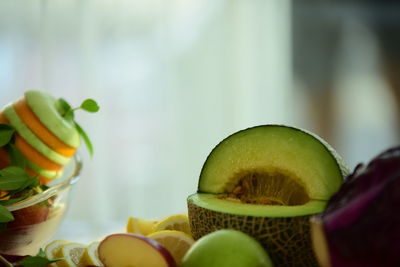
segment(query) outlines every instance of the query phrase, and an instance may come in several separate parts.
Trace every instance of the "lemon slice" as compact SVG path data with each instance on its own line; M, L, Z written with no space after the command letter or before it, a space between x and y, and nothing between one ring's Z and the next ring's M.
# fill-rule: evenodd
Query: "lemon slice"
M71 242L64 240L55 240L46 245L45 249L45 254L48 259L51 260L58 258L61 258L61 248ZM53 265L56 266L56 264Z
M180 214L176 215L170 216L160 221L154 225L153 231L155 232L165 230L174 230L181 231L191 236L191 234L188 216L185 214Z
M89 244L85 251L83 255L83 260L86 265L103 266L103 265L99 259L98 254L98 249L97 251L100 242L93 242Z
M140 218L132 217L131 216L128 220L126 227L126 231L129 233L133 233L138 234L147 235L153 232L154 225L158 222L157 221L144 219Z
M174 230L163 230L157 232L151 233L148 237L156 241L169 251L178 265L187 251L195 241L191 236L183 232Z
M83 244L77 243L69 243L61 247L61 251L60 255L63 260L56 262L58 267L82 267L86 266L83 256L86 250L87 246Z

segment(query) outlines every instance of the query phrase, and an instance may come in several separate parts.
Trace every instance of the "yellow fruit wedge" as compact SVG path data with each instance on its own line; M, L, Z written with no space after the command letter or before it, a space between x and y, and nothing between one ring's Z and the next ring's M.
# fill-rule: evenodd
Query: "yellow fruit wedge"
M164 230L152 233L148 237L156 241L169 251L178 265L179 265L183 257L187 251L192 245L195 241L191 236L183 232L174 230Z
M91 242L87 247L83 255L83 260L85 264L86 265L103 266L103 265L99 259L98 254L98 249L97 251L100 242Z
M70 243L63 246L62 245L61 252L61 258L63 258L63 260L56 262L56 266L61 267L82 267L86 266L83 256L86 250L87 246L83 244L77 243Z
M136 234L147 235L153 232L154 225L158 222L154 220L149 220L141 218L134 217L130 217L127 222L126 229L127 233L132 233Z
M44 250L45 250L45 254L48 259L51 260L62 257L61 254L61 248L71 242L64 240L55 240L48 244L47 244ZM54 263L49 266L57 266L57 263Z
M154 225L153 232L155 232L165 230L172 230L181 231L191 236L191 234L188 216L185 214L180 214L176 215L173 215L166 218L160 221Z

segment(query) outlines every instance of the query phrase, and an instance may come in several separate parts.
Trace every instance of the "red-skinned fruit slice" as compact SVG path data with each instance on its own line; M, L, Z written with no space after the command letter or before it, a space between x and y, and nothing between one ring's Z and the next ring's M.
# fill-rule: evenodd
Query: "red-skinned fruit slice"
M18 210L12 212L14 217L14 220L8 223L7 227L11 228L16 227L35 224L42 222L47 220L49 213L50 209L49 205L48 207L45 203L40 203L29 207Z
M99 243L98 252L100 260L105 266L110 267L132 266L151 267L176 267L176 263L170 253L162 246L157 242L145 236L134 234L121 233L119 234L113 234L108 236Z
M367 166L360 164L346 180L335 195L329 200L326 210L312 219L312 232L314 248L321 266L326 267L363 267L386 266L399 266L400 260L400 247L399 243L400 237L400 214L398 210L400 206L400 146L388 150L377 156Z

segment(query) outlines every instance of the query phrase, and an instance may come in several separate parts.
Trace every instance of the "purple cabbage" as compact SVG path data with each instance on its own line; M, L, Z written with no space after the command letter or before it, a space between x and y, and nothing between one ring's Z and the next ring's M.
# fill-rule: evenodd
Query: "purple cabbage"
M359 164L353 173L348 176L337 193L331 197L325 211L316 218L322 222L328 247L331 267L353 267L400 266L400 146L387 150L376 157L367 165Z

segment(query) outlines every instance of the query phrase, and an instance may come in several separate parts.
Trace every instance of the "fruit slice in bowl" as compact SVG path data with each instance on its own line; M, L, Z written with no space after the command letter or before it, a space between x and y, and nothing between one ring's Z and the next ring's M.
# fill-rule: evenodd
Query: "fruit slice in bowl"
M77 108L72 108L64 99L57 99L45 92L32 90L26 92L22 98L7 105L0 111L0 249L0 253L35 253L38 247L50 237L57 228L65 211L69 189L78 179L82 164L76 152L80 144L81 135L91 154L92 146L86 134L74 119L74 111L78 109L96 113L99 109L95 101L87 99Z
M328 144L315 135L296 128L279 125L265 125L247 129L236 133L230 136L217 145L211 152L203 166L200 176L197 193L188 197L189 218L191 231L195 240L216 230L227 228L236 229L255 237L264 247L271 257L276 266L318 266L313 252L311 243L309 219L311 215L322 212L330 196L337 191L347 171L339 156Z
M18 255L32 255L36 254L40 247L51 238L57 230L62 220L68 205L69 193L72 187L79 179L82 166L82 162L79 157L79 155L75 155L73 159L64 169L64 173L62 177L52 182L47 189L41 192L16 203L11 204L4 207L14 216L13 220L7 223L3 223L3 229L0 230L0 253Z

